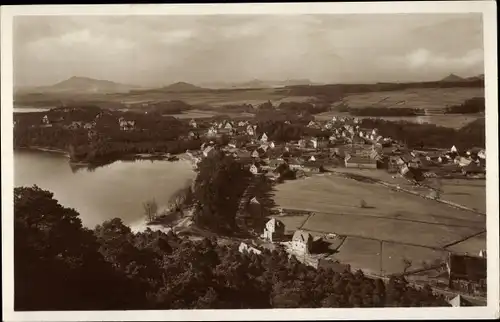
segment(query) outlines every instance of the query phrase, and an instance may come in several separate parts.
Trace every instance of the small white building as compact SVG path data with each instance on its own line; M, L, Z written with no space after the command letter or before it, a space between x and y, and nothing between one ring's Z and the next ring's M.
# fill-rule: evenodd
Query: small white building
M311 252L313 239L310 233L300 230L296 230L292 238L292 242L291 245L293 251L299 253L307 254Z
M204 157L208 157L212 155L214 152L215 154L215 150L213 146L210 146L206 147L203 151L203 153Z
M309 159L309 161L316 161L316 159L314 155L312 155Z
M42 124L47 125L51 124L50 123L50 120L49 120L47 115L44 115L42 119Z
M267 143L268 139L268 137L266 133L263 133L260 139L261 142L263 143Z
M274 218L271 218L266 224L265 226L263 235L261 237L271 242L273 242L283 237L285 232L285 225L281 221Z
M250 172L255 175L258 174L259 171L257 166L254 164L252 164L249 169Z
M450 150L450 152L454 153L458 153L458 151L456 147L454 146L456 145L453 145Z
M238 250L239 250L240 253L253 253L259 255L263 252L251 246L248 246L246 243L242 242L239 246Z
M215 127L211 127L211 129L210 127L207 133L208 136L216 136L217 134L217 129Z
M274 142L270 142L268 146L269 148L274 149L275 147L275 143Z
M318 146L318 142L317 138L312 138L310 141L312 145L312 146L315 150Z

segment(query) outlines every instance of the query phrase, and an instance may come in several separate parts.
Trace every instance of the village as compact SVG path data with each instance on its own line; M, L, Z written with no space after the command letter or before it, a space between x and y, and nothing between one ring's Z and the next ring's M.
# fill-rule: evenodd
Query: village
M474 180L485 179L485 150L480 147L460 152L454 145L448 149L417 150L409 149L395 138L380 136L378 129L360 128L358 118L334 117L328 122L311 121L306 127L332 133L329 137L304 137L297 141L277 143L269 139L266 133L258 134L257 126L247 121L234 122L230 120L213 122L203 135L212 141L203 145L199 151L187 151L188 155L195 165L219 149L243 162L254 176L263 176L275 183L282 182L287 179L296 180L317 176L334 174L345 176L360 174L372 178L389 178L400 183L392 184L381 181L387 187L397 191L406 190L400 186L407 185L408 192L428 200L439 202L441 193L440 178ZM320 234L305 230L286 231L284 222L287 216L301 210L285 209L279 207L267 212L261 209L256 212L268 219L258 239L240 243L240 252L251 252L259 254L263 248L282 248L302 262L316 268L327 267L340 271L352 269L348 262L336 260L334 254L345 241L346 237L333 231ZM415 277L409 277L417 284L421 281L430 282L440 289L451 291L450 304L454 306L467 305L467 301L459 294L480 296L485 294L486 263L486 251L479 248L475 254L448 252L432 265L413 270ZM246 203L251 207L259 207L261 202L257 197L247 196ZM442 201L449 207L475 211L457 203ZM215 143L220 136L231 137L227 145L221 146ZM199 124L192 119L189 124L194 130L189 134L194 136ZM434 274L427 275L423 278L416 275L433 270ZM360 207L369 208L362 199ZM379 278L385 274L374 273ZM403 269L405 274L410 264Z
M276 186L292 181L306 180L328 176L345 180L369 182L400 194L411 194L429 202L442 204L453 211L481 213L478 209L465 206L459 202L442 199L441 179L454 180L484 181L486 174L486 154L484 148L473 148L462 152L453 146L447 149L410 149L396 138L381 136L378 128L363 128L359 119L352 117L334 117L327 121L312 120L306 126L316 136L304 136L297 140L275 142L251 120L220 120L192 119L187 123L191 131L181 140L200 140L204 142L199 149L188 150L178 157L191 161L195 169L200 161L219 151L232 156L244 165L255 178L264 178ZM427 263L420 268L399 251L395 253L399 258L398 269L384 269L373 264L382 261L382 249L393 242L412 247L420 246L419 242L384 239L380 231L368 236L363 234L349 236L349 231L359 226L359 222L348 222L343 229L335 230L335 218L324 219L330 224L320 224L324 229L307 229L305 223L316 214L308 209L300 209L276 205L273 209L266 209L259 197L247 193L241 202L240 211L247 217L257 216L265 225L254 233L256 238L240 243L239 252L261 253L262 249L283 249L298 260L315 268L331 268L340 272L353 269L361 269L366 275L382 278L398 273L403 274L416 285L420 283L429 283L437 289L450 295L450 303L454 306L468 305L466 298L484 298L486 290L486 257L485 244L477 243L466 249L471 251L453 251L447 246L426 245L426 249L441 253L438 257L433 255L427 260L427 253L416 257ZM378 243L374 247L378 249L375 257L364 259L365 264L340 256L350 240L357 237L370 239ZM97 114L93 120L71 122L63 126L67 129L83 129L87 131L89 141L97 135L96 125L99 119L110 119L113 123L116 115L105 111ZM122 132L132 132L139 129L134 118L120 116L116 124ZM59 122L43 115L40 127L51 127ZM358 207L366 212L373 208L364 198L360 198ZM292 218L304 218L302 225L285 223Z

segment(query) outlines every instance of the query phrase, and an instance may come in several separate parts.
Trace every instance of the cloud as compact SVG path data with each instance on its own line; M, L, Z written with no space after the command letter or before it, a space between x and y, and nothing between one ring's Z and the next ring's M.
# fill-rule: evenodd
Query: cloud
M306 78L328 82L362 82L399 80L438 79L451 72L477 74L482 73L483 64L481 15L475 14L411 14L359 15L230 15L196 16L49 16L45 17L27 16L16 17L14 29L14 71L16 85L50 84L75 75L102 78L125 83L162 84L182 80L196 83L208 81L242 81L254 78L267 79Z

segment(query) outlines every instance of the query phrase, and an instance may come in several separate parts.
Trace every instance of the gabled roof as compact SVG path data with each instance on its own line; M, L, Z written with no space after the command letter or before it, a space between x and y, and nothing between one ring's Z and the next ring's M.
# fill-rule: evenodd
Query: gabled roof
M285 226L284 223L277 219L273 217L273 218L270 219L266 224L266 225L269 224L273 225L275 227L283 227Z
M312 236L307 232L300 230L296 230L292 238L293 241L298 241L302 242L307 243L310 241L312 241Z
M453 307L471 306L471 304L468 300L464 299L460 294L456 296L448 301L449 304Z

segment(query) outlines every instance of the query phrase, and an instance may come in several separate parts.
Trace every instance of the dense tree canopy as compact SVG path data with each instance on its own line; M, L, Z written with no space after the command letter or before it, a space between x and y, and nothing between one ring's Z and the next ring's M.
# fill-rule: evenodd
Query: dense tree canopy
M302 264L281 251L265 251L260 255L239 253L235 245L220 246L215 239L196 241L149 229L140 233L134 233L117 218L96 227L93 231L82 227L77 211L62 206L54 199L51 193L35 187L15 188L15 310L94 310L117 309L206 309L352 307L417 306L446 306L444 299L433 294L429 287L419 291L411 286L401 277L393 277L386 286L381 280L365 277L361 271L339 273L329 269L321 268L317 270Z
M214 155L203 159L198 166L198 174L194 186L194 195L198 202L198 206L195 211L195 222L200 226L209 228L214 231L218 232L229 233L234 232L236 228L236 214L239 204L240 198L246 189L251 175L249 171L243 168L243 165L235 160L232 156L227 156L221 151L217 151Z

